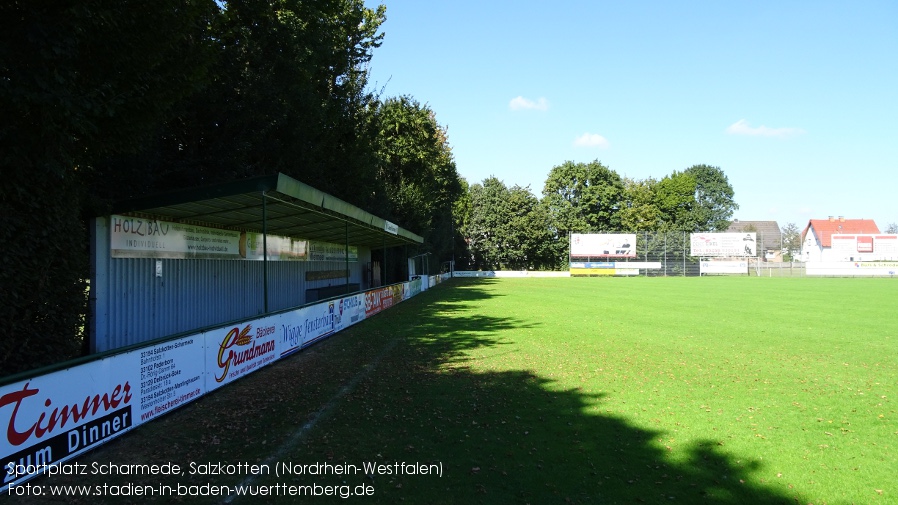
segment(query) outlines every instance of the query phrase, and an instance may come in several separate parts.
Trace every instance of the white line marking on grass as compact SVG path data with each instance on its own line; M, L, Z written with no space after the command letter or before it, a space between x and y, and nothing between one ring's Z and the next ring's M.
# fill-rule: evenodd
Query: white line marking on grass
M360 381L369 375L384 357L396 346L398 339L388 342L386 347L369 363L363 366L361 370L320 409L308 421L292 434L288 440L278 448L278 450L265 459L262 464L271 464L283 458L288 451L296 447L306 434L310 430L321 420L328 416L335 408L338 402L348 393L354 390ZM235 487L251 485L256 479L256 475L249 475ZM225 504L233 502L239 495L230 494L221 502Z

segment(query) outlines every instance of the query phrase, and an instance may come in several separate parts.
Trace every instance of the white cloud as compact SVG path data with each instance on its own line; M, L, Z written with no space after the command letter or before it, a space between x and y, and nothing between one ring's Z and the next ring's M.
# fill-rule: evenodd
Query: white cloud
M610 145L609 141L604 137L602 135L589 133L584 133L584 134L576 138L573 145L580 147L598 147L604 149L609 147Z
M741 119L726 128L726 133L733 135L764 136L769 137L779 137L783 138L791 136L805 133L804 129L789 127L771 128L763 125L756 127L752 127L745 119Z
M549 105L547 100L542 97L535 101L523 97L523 96L519 96L510 100L509 107L512 110L537 110L544 111L548 110Z

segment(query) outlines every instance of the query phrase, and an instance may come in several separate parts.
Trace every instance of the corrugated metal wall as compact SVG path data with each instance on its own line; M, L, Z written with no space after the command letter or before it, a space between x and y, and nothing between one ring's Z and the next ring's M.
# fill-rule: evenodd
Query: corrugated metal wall
M251 318L265 313L264 292L264 265L263 261L132 258L109 258L108 230L102 222L97 229L95 244L97 259L91 287L94 310L92 333L95 353L245 318ZM311 281L306 280L306 271L345 270L346 262L268 261L268 312L305 305L306 289L345 284L345 278ZM362 266L370 260L370 250L359 247L359 262L349 262L350 283L362 284ZM161 278L156 275L156 261L161 261Z

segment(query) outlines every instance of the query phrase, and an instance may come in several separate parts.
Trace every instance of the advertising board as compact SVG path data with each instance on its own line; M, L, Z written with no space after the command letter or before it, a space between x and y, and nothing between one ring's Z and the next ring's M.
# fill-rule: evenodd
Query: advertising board
M571 234L570 253L571 257L636 257L636 234L582 234L577 233Z
M700 261L700 274L748 274L748 261L734 261L718 260L716 261Z
M865 261L861 262L809 262L805 263L806 275L811 276L840 276L863 277L893 277L898 274L898 261L891 262L887 261Z
M286 312L146 346L49 373L29 377L0 387L0 425L6 426L5 436L0 436L0 462L5 470L3 485L18 484L45 472L48 466L63 463L171 410L189 403L207 393L274 362L278 359L364 319L368 310L382 311L402 299L405 292L416 293L420 290L395 285ZM434 275L427 282L442 279Z
M757 250L756 232L744 233L690 233L690 255L698 257L717 257L756 256Z
M4 469L3 485L27 479L45 470L46 466L63 462L112 439L157 416L200 397L204 392L203 369L203 340L197 335L162 343L0 387L0 417L8 428L0 441L0 462Z
M146 257L192 259L196 258L215 259L240 259L240 232L179 223L174 223L155 220L113 215L110 220L110 248L112 258L141 258Z

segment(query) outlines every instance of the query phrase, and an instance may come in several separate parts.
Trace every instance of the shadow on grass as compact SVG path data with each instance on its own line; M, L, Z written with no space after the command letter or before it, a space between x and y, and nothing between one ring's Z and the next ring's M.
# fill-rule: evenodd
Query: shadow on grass
M501 332L526 328L525 322L477 315L458 317L456 312L490 295L489 281L467 281L445 288L401 312L386 315L378 324L393 325L402 343L344 401L338 413L289 455L291 459L307 461L356 462L377 460L387 462L441 462L443 477L424 475L375 475L371 481L376 488L375 503L553 503L665 503L764 504L792 502L795 497L785 496L753 480L758 462L736 463L709 441L690 448L687 461L673 461L663 441L666 434L634 426L602 410L602 397L574 389L558 390L553 381L530 371L475 371L463 365L465 353L504 345Z

